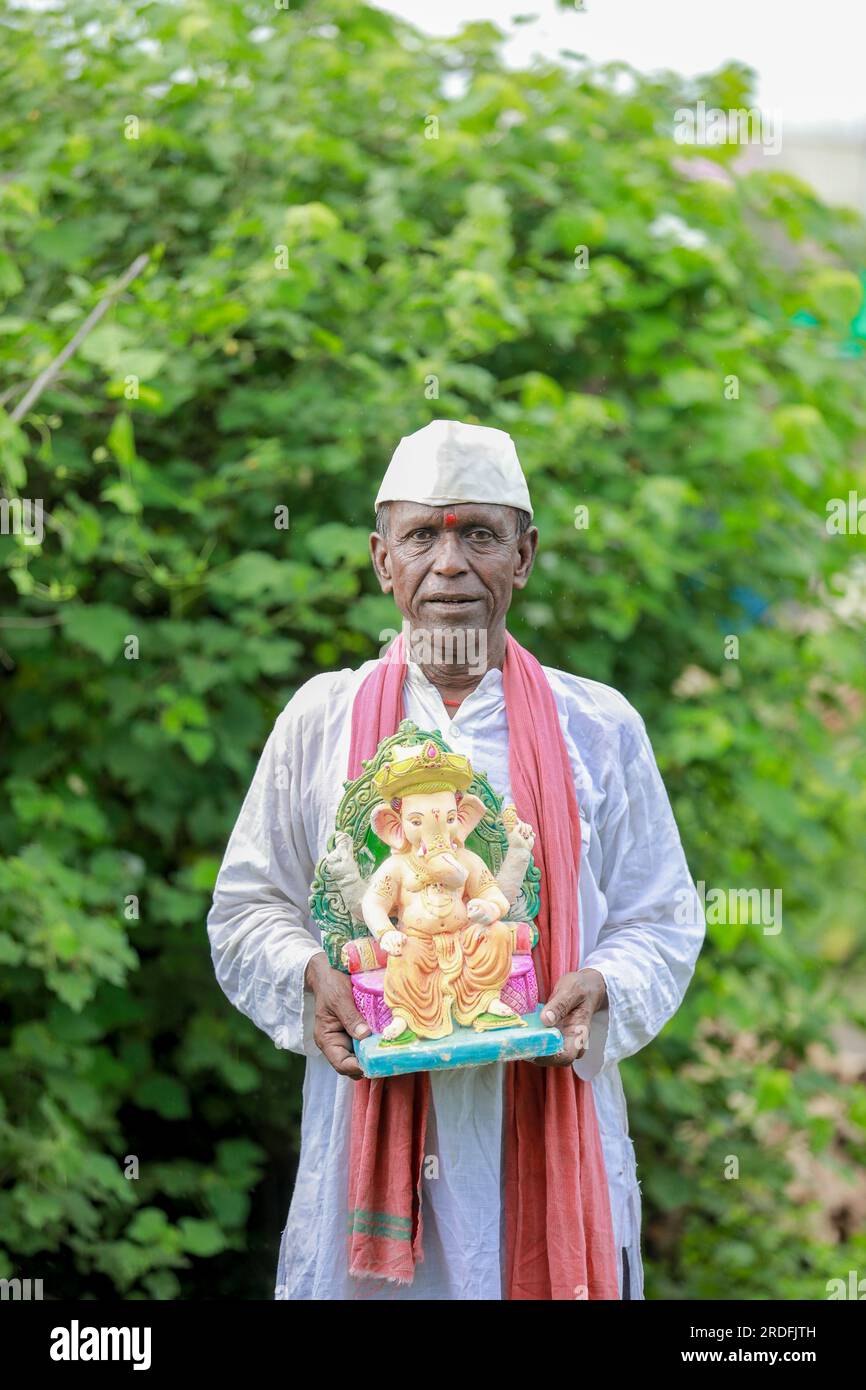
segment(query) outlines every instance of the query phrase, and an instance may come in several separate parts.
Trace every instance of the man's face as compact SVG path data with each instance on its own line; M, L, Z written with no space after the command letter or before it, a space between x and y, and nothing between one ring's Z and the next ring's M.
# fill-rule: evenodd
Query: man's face
M438 509L403 501L390 503L386 537L374 533L370 540L374 567L384 593L392 593L400 612L416 629L467 628L491 630L503 624L511 602L513 588L524 588L532 568L539 533L534 526L518 537L516 510L506 505L466 503Z

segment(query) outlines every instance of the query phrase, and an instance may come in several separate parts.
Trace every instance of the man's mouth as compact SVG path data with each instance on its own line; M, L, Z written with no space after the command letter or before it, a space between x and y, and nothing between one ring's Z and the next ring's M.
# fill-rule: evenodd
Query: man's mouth
M468 607L481 602L481 595L432 595L425 599L424 603L450 607L456 609Z

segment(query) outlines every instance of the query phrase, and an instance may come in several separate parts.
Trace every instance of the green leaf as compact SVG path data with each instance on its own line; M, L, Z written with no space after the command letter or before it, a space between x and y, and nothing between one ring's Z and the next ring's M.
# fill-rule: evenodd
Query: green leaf
M130 417L122 412L115 417L108 435L107 443L119 463L129 467L135 461L135 448L132 423Z
M224 1234L217 1222L187 1218L183 1218L179 1224L183 1239L184 1247L189 1253L201 1257L213 1256L226 1248L227 1242Z
M106 664L122 657L124 641L128 635L135 632L135 622L125 611L111 604L98 603L87 605L70 605L61 611L61 620L66 639L95 654Z
M185 1118L190 1114L189 1100L186 1088L175 1078L165 1075L152 1075L140 1083L134 1100L142 1108L156 1111L163 1119L170 1120Z

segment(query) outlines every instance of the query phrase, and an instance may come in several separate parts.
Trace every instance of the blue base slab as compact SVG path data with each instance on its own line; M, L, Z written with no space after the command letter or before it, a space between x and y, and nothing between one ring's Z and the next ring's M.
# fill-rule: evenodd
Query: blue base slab
M382 1045L380 1033L360 1041L354 1039L353 1046L365 1076L370 1079L441 1069L451 1069L553 1055L562 1050L564 1043L561 1031L540 1023L541 1004L534 1012L524 1016L526 1027L514 1026L483 1032L457 1025L449 1037L436 1040L422 1039L400 1046Z

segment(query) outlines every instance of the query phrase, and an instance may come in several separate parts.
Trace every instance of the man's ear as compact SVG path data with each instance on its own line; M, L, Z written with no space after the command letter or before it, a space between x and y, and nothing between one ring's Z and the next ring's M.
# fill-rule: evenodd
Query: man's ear
M530 526L518 542L514 573L514 588L519 589L524 588L532 571L538 544L538 531L536 527Z
M405 838L403 830L401 816L387 802L382 802L373 809L371 816L371 825L376 835L393 849L398 851L403 849L405 845Z
M386 540L375 531L370 536L370 550L373 567L383 593L388 594L393 591L393 585L388 547Z
M483 818L487 811L486 807L479 797L472 795L463 795L458 806L457 813L463 840L471 833Z

